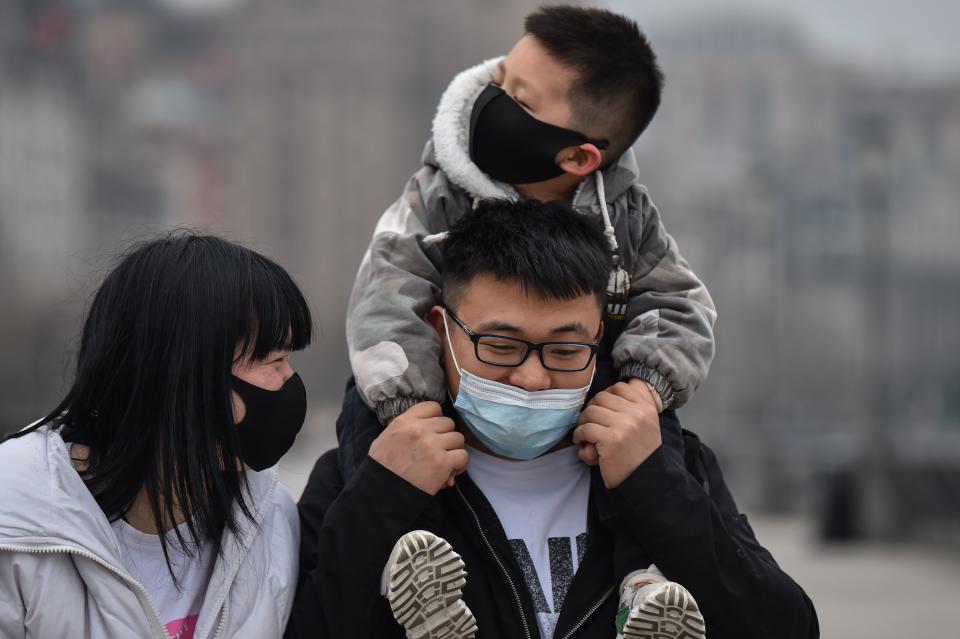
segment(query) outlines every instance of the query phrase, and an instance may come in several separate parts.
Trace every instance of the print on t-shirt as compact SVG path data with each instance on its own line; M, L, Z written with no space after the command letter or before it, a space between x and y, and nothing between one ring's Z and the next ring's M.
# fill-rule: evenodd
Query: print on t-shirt
M193 614L179 620L168 622L165 627L170 639L193 639L199 615Z
M541 639L551 639L568 591L587 546L587 514L590 480L590 468L579 459L576 447L572 446L526 461L504 460L468 447L470 462L468 474L492 506L511 546L533 601Z
M523 539L513 539L509 541L522 572L528 589L534 602L535 612L555 615L559 614L573 578L586 550L588 533L581 533L575 538L576 552L576 565L574 561L570 537L552 537L547 539L550 559L550 582L552 586L552 606L548 604L541 585L546 582L539 577L534 563Z

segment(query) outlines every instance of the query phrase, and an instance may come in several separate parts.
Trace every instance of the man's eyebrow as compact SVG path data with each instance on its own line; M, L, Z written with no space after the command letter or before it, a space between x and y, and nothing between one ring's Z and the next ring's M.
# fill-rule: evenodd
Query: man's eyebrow
M550 334L555 336L566 333L574 333L583 337L588 340L593 338L595 334L588 329L585 325L579 322L573 322L553 329Z
M522 329L516 326L500 321L492 320L483 323L474 329L476 333L485 333L491 331L495 331L513 333L521 333Z
M555 328L550 331L549 335L553 337L569 333L573 333L587 340L592 339L595 334L588 329L582 322L572 322ZM520 327L504 322L495 320L492 320L481 324L475 328L475 332L483 334L492 331L507 333L520 334L524 332Z

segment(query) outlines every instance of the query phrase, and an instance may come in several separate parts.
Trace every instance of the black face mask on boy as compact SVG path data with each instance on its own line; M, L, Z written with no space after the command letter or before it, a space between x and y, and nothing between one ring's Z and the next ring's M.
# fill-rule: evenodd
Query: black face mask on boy
M490 84L480 94L474 104L471 115L470 140L469 150L472 161L484 172L496 179L509 184L525 184L544 181L561 175L565 172L555 162L557 154L564 148L590 143L602 150L608 148L608 140L592 140L580 133L540 121L531 115L497 85Z
M305 388L299 374L293 374L278 391L269 391L232 376L232 387L244 402L246 410L245 418L237 424L240 446L240 459L255 471L260 471L275 465L292 446L296 436L304 423L306 411L306 399Z

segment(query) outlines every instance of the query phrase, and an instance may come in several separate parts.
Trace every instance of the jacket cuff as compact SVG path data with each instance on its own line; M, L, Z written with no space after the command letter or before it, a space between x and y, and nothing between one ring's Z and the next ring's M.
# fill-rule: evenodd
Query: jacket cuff
M421 398L407 397L395 397L379 402L375 407L375 411L378 418L382 424L386 425L387 421L403 413L413 406L426 400Z
M651 384L659 395L663 405L663 410L669 409L674 402L676 395L675 391L667 378L655 369L649 366L635 362L629 362L620 368L620 379L638 378Z

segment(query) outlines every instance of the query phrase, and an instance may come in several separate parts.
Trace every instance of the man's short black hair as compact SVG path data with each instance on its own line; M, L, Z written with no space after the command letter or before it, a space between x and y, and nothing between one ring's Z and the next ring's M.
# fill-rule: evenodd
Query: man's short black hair
M561 203L544 203L534 200L516 201L493 199L484 200L452 227L442 246L444 303L455 309L466 286L478 275L489 274L501 281L518 281L526 294L550 299L569 300L585 294L595 294L599 305L603 303L612 263L610 250L599 218L578 212Z
M561 5L540 7L525 18L525 29L563 65L573 68L579 76L567 95L574 115L572 128L582 131L586 127L600 122L607 131L611 145L606 160L607 164L614 161L631 146L650 123L660 105L664 77L648 40L634 21L608 10Z

